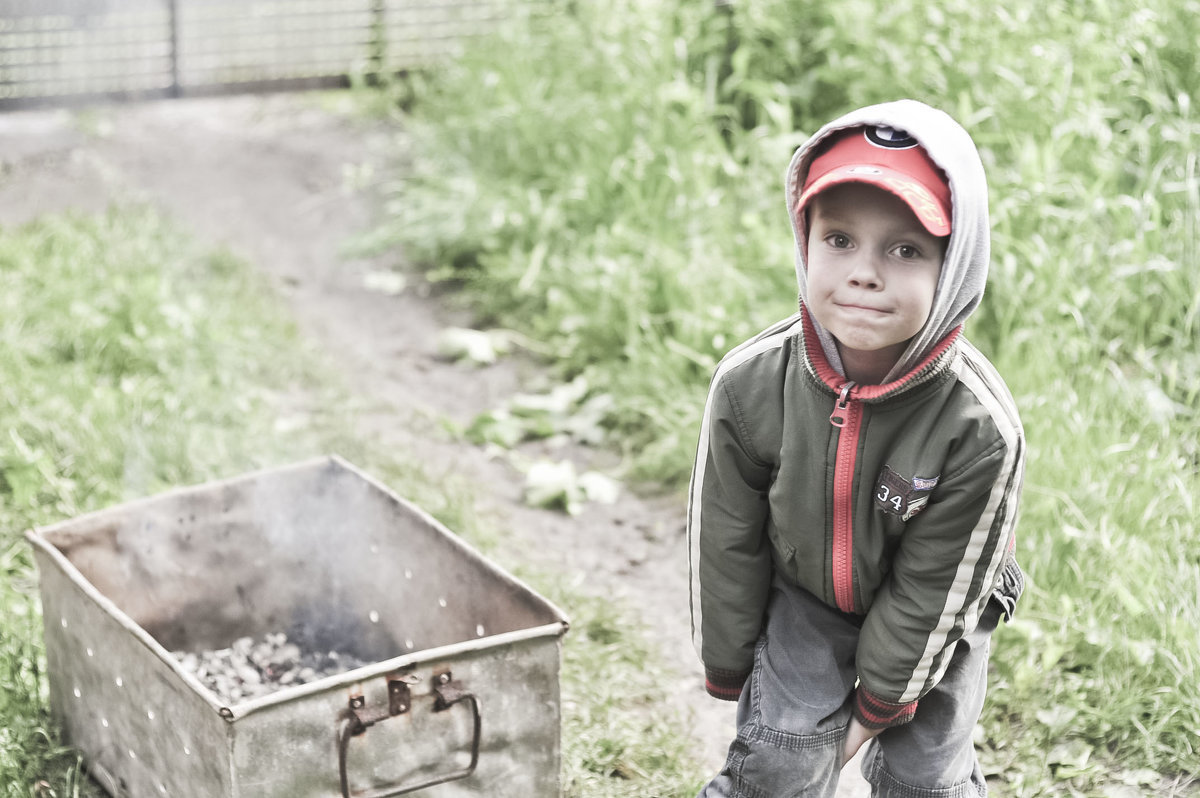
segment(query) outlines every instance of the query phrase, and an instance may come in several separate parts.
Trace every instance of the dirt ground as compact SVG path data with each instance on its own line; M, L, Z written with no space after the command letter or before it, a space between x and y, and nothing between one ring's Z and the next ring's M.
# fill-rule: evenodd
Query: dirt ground
M640 498L626 489L613 505L591 504L577 516L527 507L522 500L523 475L508 463L444 434L443 419L465 424L482 411L497 408L539 376L535 364L516 356L483 368L451 362L437 353L438 331L472 324L412 277L405 291L394 295L367 288L363 278L372 271L405 268L397 253L366 259L345 254L345 243L378 221L382 203L375 187L404 151L403 132L396 124L364 120L331 108L330 95L272 95L178 100L77 111L45 110L0 114L0 225L13 226L45 213L69 209L95 211L121 200L145 201L162 208L202 241L229 249L265 270L293 310L300 327L343 370L347 386L362 398L358 431L421 462L428 473L474 484L475 511L511 534L502 544L507 558L527 558L535 567L559 570L582 590L619 600L641 613L671 673L664 675L663 700L677 714L707 769L718 770L733 732L734 706L708 698L689 638L687 570L682 496ZM840 797L869 794L854 765L846 769ZM576 448L567 453L581 469L612 462L602 453Z

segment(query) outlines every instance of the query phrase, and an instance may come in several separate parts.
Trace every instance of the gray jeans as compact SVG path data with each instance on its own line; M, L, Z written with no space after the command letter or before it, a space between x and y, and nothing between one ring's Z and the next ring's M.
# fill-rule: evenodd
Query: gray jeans
M742 692L738 706L736 737L730 747L725 767L700 793L698 798L803 798L834 795L838 782L842 749L851 711L856 678L855 657L860 624L801 589L777 583L770 599L767 626L757 646L753 672ZM986 690L990 638L1002 614L1010 614L1020 590L1020 572L1012 562L1003 587L989 603L976 629L958 642L944 679L921 700L913 722L884 731L871 742L863 758L863 776L872 784L872 795L902 798L975 798L988 794L971 740Z

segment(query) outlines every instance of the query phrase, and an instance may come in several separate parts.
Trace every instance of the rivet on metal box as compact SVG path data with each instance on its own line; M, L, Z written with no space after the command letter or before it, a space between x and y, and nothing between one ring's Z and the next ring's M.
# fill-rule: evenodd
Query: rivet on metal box
M400 795L534 798L561 795L559 670L567 618L558 608L478 553L422 510L337 456L172 491L30 531L40 574L51 705L70 742L82 752L89 770L113 797L378 798ZM262 639L286 640L295 648L341 656L349 670L318 672L231 700L203 679L205 666L195 664L199 652L224 651Z

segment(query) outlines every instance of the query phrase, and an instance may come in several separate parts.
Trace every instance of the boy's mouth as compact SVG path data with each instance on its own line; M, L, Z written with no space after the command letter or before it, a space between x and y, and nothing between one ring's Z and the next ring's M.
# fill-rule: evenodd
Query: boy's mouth
M859 311L877 314L886 314L889 312L887 309L875 306L851 302L837 302L836 305L841 308L852 311Z

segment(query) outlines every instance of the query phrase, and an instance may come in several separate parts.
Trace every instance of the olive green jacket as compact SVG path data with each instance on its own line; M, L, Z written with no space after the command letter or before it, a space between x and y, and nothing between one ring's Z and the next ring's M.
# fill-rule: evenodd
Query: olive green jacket
M855 716L871 729L911 720L919 699L941 680L957 641L974 626L1011 562L1025 451L1024 437L1012 397L992 366L955 328L903 377L885 385L855 385L832 369L804 309L730 352L716 370L707 399L688 505L693 637L714 696L735 699L750 671L773 578L784 580L861 619Z

